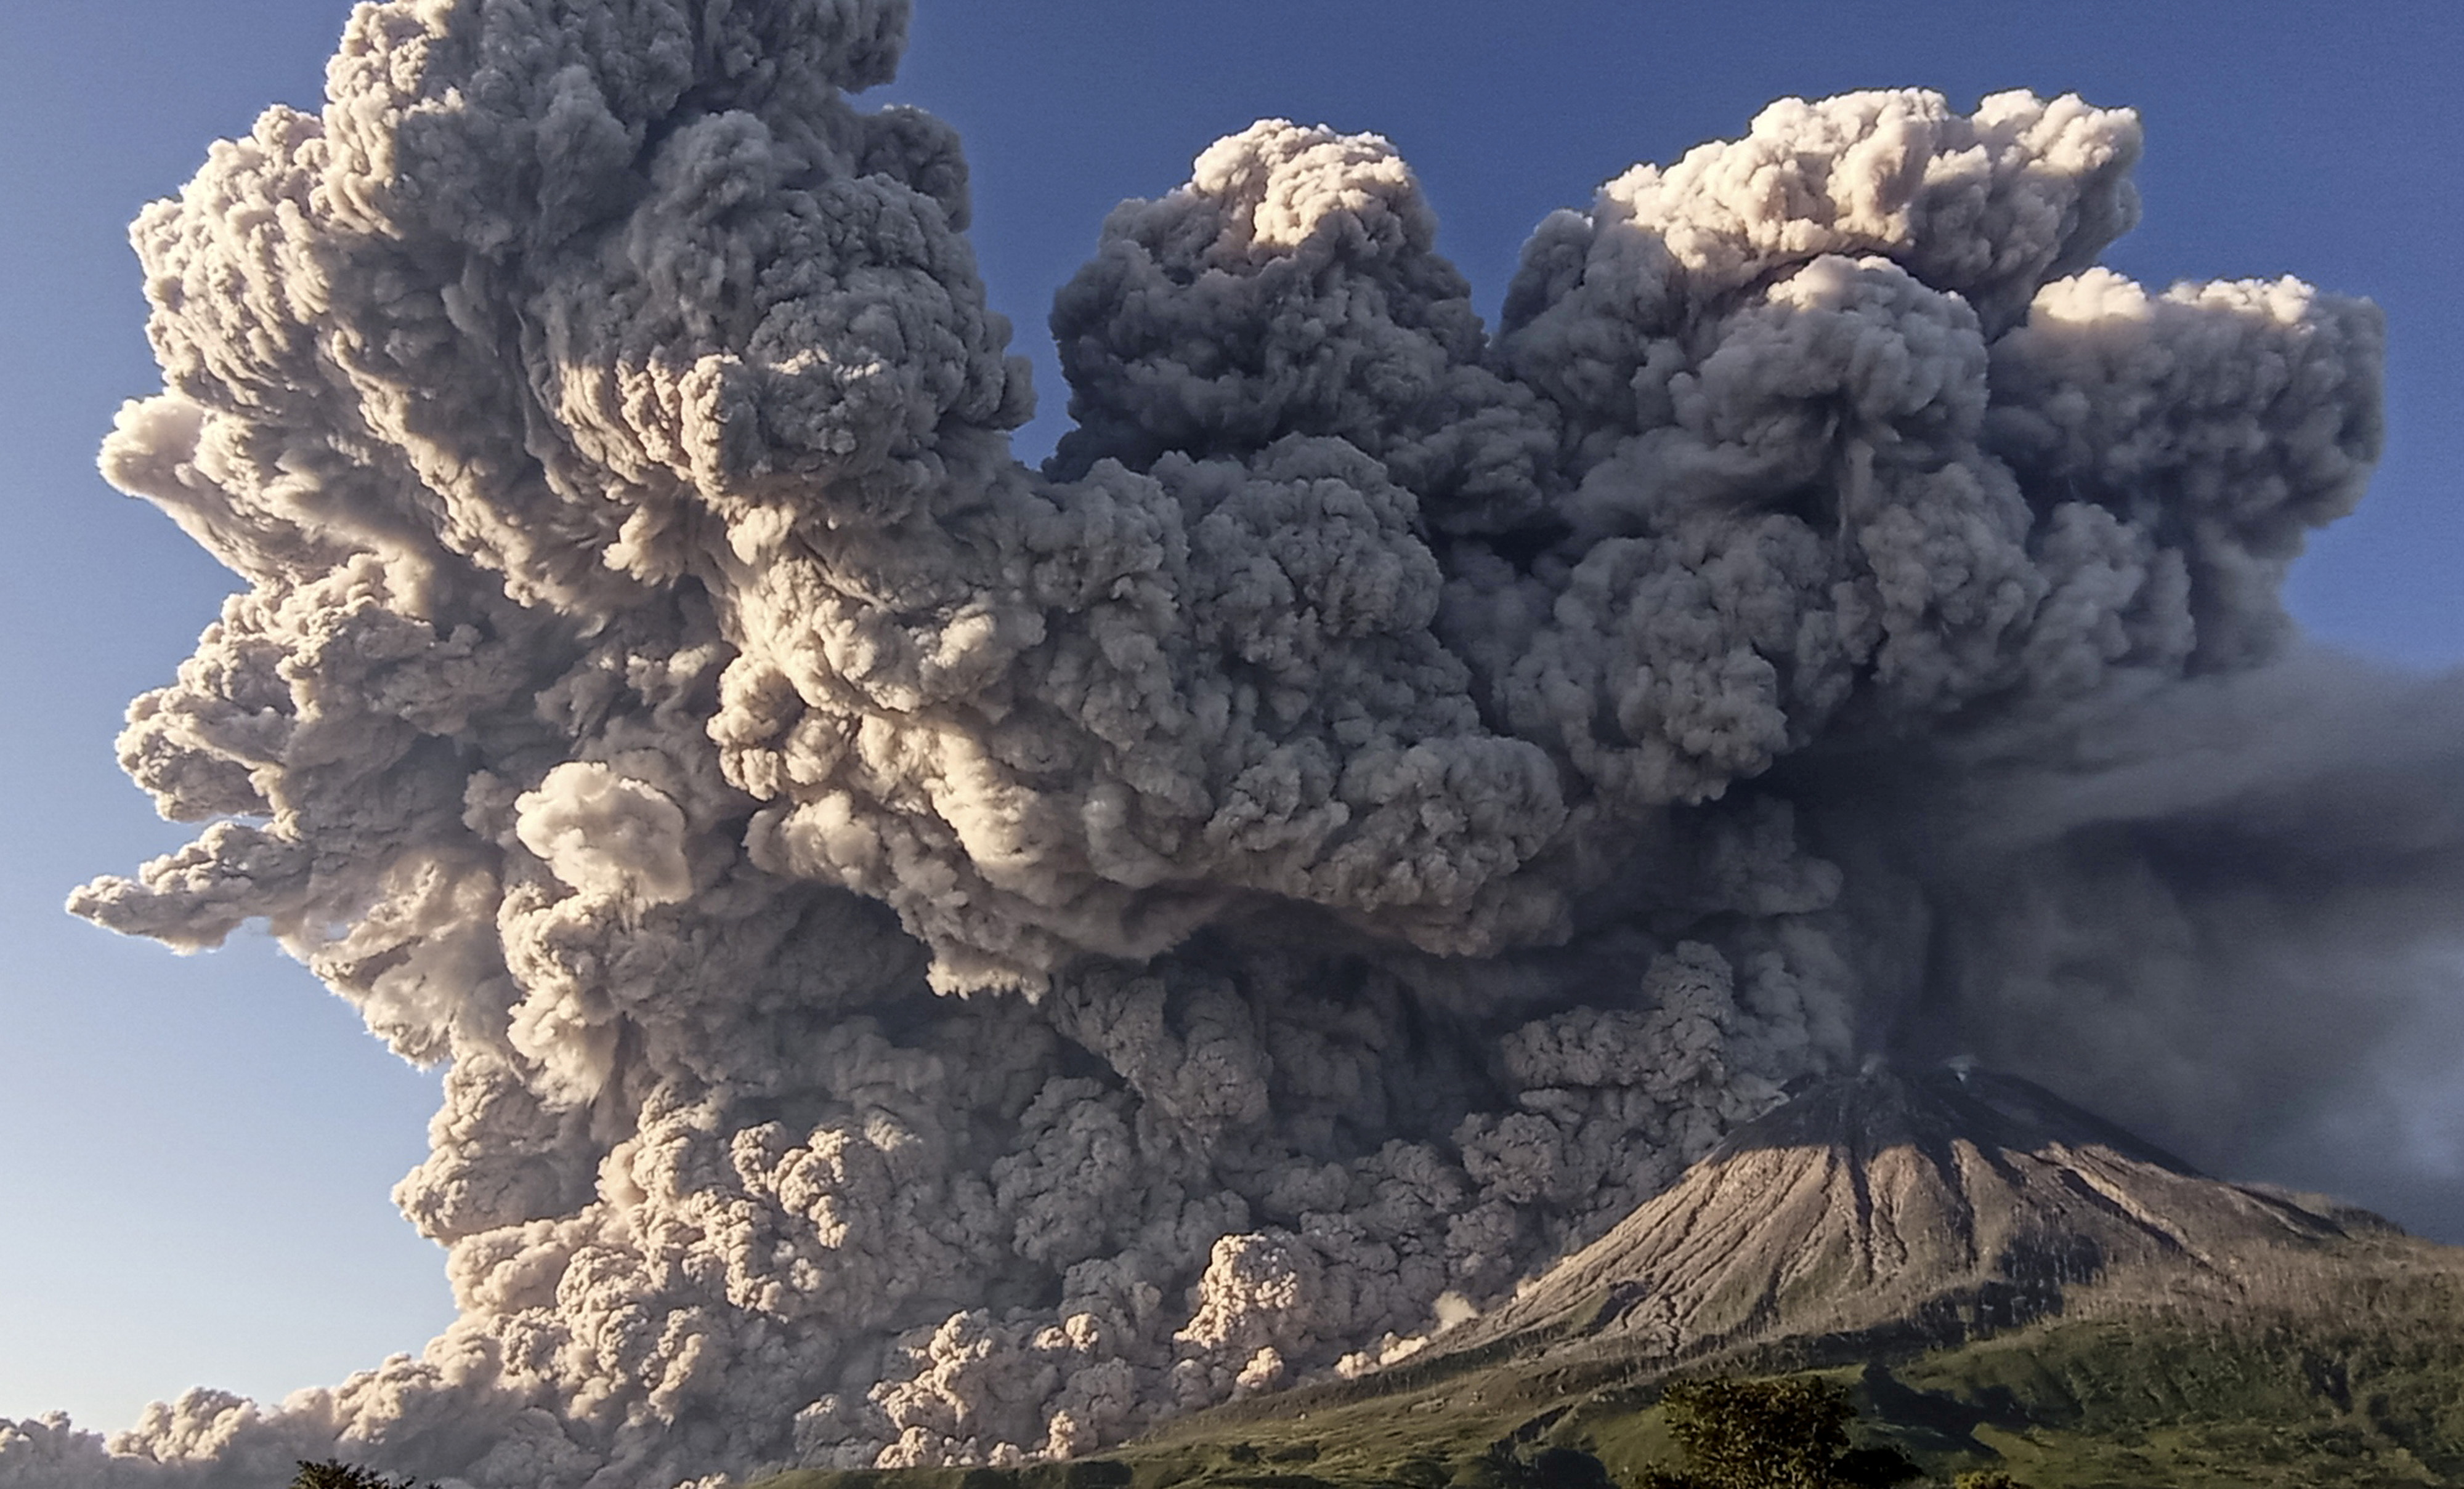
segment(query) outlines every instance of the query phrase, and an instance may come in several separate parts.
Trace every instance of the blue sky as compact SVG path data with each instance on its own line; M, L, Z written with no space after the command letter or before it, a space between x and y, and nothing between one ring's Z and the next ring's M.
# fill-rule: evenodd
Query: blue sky
M0 18L0 463L6 475L4 759L27 790L0 831L0 1417L67 1407L90 1427L124 1427L146 1400L205 1383L274 1397L420 1346L451 1314L438 1254L393 1213L385 1192L422 1155L435 1082L389 1058L342 1004L258 939L187 960L70 921L58 909L69 887L184 842L113 765L111 742L127 698L166 679L233 582L149 508L115 496L93 474L92 452L120 400L156 387L124 222L274 99L313 107L346 6L339 0L5 0ZM994 296L1037 361L1045 412L1021 444L1030 458L1049 447L1067 399L1041 326L1050 293L1076 268L1113 201L1168 190L1208 141L1269 114L1388 134L1419 170L1444 221L1441 238L1492 309L1529 226L1629 164L1735 132L1771 98L1899 83L1938 87L1962 104L2016 86L2139 107L2147 121L2146 220L2107 260L2142 280L2282 274L2377 298L2390 318L2390 451L2365 510L2319 540L2291 587L2296 613L2331 644L2422 669L2463 665L2464 313L2451 284L2464 230L2453 183L2464 153L2464 6L2423 0L2365 4L1677 4L1647 0L924 0L897 99L934 108L965 131L977 174L977 246Z

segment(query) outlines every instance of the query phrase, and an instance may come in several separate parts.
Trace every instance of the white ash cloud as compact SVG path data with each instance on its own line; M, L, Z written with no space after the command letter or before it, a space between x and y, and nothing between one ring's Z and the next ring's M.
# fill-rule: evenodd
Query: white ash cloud
M2355 501L2379 445L2377 313L2289 281L2140 290L2095 262L2137 215L2133 115L2009 93L1967 115L1914 90L1773 105L1745 139L1628 172L1539 227L1491 337L1414 177L1384 140L1268 121L1205 150L1186 186L1118 209L1053 312L1077 426L1042 471L1009 454L1032 395L972 266L957 142L929 116L847 100L891 75L907 27L902 0L386 2L355 13L320 117L276 108L136 226L165 390L124 410L103 462L249 581L171 685L133 704L122 760L196 843L75 896L79 914L186 949L263 921L407 1058L448 1066L430 1153L395 1198L447 1251L461 1317L426 1350L273 1408L195 1392L105 1444L55 1421L0 1426L0 1484L244 1484L329 1453L467 1489L671 1483L781 1465L992 1462L1101 1447L1176 1412L1388 1358L1608 1225L1797 1078L1850 1064L1908 1008L1943 923L1985 945L2034 920L1975 888L2015 875L2057 909L2116 862L2061 847L2128 806L2185 710L2284 647L2275 584L2307 531ZM1972 956L1929 990L1987 1034L2071 1024L2073 1006ZM2245 786L2200 801L2335 814L2349 802L2270 793L2292 767L2225 737ZM2137 741L2073 796L2011 783L2097 738ZM1969 799L2013 800L2007 842L1956 824ZM2371 861L2321 870L2352 897L2392 906Z

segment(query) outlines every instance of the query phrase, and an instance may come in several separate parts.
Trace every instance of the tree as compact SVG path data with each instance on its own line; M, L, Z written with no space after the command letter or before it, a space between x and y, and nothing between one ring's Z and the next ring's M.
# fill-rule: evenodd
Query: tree
M289 1489L424 1489L409 1478L388 1478L364 1468L332 1460L318 1462L300 1460L297 1464L298 1471Z
M1848 1391L1835 1382L1809 1376L1769 1380L1721 1378L1673 1383L1663 1392L1670 1429L1686 1456L1685 1470L1646 1469L1639 1489L1886 1489L1919 1477L1922 1471L1896 1448L1851 1448L1848 1431L1856 1411Z

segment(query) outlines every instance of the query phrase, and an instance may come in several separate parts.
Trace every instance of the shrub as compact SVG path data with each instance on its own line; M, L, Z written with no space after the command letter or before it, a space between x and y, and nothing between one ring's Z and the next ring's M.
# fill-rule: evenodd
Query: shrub
M399 1479L383 1477L367 1469L332 1460L318 1462L302 1460L297 1463L298 1471L288 1489L423 1489L408 1478Z
M1886 1489L1921 1476L1917 1465L1894 1448L1851 1448L1847 1432L1856 1411L1847 1390L1833 1382L1811 1376L1768 1380L1719 1378L1672 1384L1663 1394L1671 1433L1686 1456L1683 1472L1655 1468L1645 1471L1639 1489Z

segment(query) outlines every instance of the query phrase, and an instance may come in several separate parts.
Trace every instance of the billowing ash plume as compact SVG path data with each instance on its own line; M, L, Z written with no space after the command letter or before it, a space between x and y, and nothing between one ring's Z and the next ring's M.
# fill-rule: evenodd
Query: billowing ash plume
M847 101L892 73L904 0L386 1L353 16L321 118L276 108L137 226L165 391L124 409L103 462L248 580L172 684L133 706L122 759L195 843L74 898L79 914L185 949L264 921L407 1059L446 1063L446 1104L398 1202L447 1251L462 1317L426 1350L275 1409L197 1391L103 1447L56 1420L0 1428L0 1484L258 1484L326 1453L478 1489L653 1485L772 1465L974 1462L1079 1452L1237 1392L1372 1366L1599 1232L1795 1080L1895 1040L1948 1041L2117 1092L2189 1071L2193 1106L2116 1109L2226 1153L2280 1091L2232 1077L2304 1056L2317 1091L2369 1054L2370 1019L2228 976L2303 938L2293 880L2408 955L2458 863L2452 689L2421 707L2318 660L2323 690L2288 673L2277 583L2308 531L2354 503L2379 446L2378 314L2290 280L2143 289L2095 263L2136 215L2132 115L2007 93L1965 116L1913 90L1772 105L1742 139L1629 172L1539 228L1490 336L1413 176L1383 140L1267 121L1204 151L1187 186L1119 208L1053 312L1077 425L1041 473L1009 453L1031 395L972 266L958 142L928 115ZM2281 694L2314 719L2270 743Z

